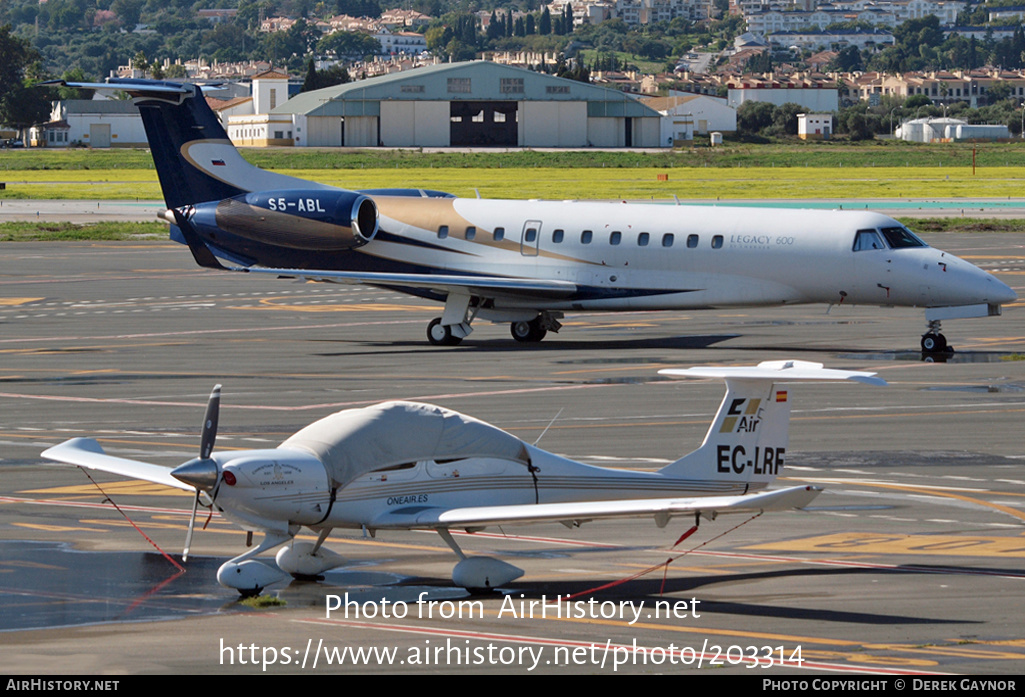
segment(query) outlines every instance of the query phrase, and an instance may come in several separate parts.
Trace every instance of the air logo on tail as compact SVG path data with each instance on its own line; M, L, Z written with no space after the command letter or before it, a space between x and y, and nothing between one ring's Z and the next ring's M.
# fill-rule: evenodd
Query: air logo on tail
M738 398L732 400L725 417L718 433L755 433L762 417L761 398Z

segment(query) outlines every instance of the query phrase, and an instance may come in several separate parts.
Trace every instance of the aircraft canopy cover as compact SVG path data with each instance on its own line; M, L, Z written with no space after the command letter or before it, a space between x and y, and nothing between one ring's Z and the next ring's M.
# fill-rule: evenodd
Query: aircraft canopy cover
M491 457L529 464L529 454L523 441L496 427L463 414L434 405L410 402L392 401L368 407L341 411L317 421L301 430L282 443L281 448L299 448L312 452L325 464L335 485L344 486L363 474L376 469L423 460L449 460L473 457Z

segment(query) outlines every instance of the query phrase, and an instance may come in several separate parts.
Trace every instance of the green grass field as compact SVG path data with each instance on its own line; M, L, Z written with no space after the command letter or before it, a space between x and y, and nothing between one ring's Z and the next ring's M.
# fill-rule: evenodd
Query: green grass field
M414 150L278 149L244 149L244 156L258 166L341 187L358 189L397 187L440 189L460 196L514 199L688 200L859 199L996 199L1025 197L1025 144L1015 142L974 146L961 144L917 145L897 142L853 144L838 142L820 144L744 145L654 153L573 151L459 152L423 153ZM158 200L163 197L147 150L0 150L0 199ZM159 233L159 223L121 228L109 223L79 229L72 226L19 226L0 224L0 239L122 239ZM935 221L932 229L959 229L956 222ZM997 221L995 229L1009 229L1014 221ZM914 221L914 229L923 229L921 221Z
M416 169L605 168L705 168L762 167L769 168L928 167L971 166L974 155L978 167L1025 167L1025 141L971 145L962 143L918 144L895 141L869 141L853 143L841 140L817 142L794 141L775 144L751 144L728 142L725 146L712 148L702 139L692 148L651 152L575 150L460 151L424 152L418 149L282 148L242 148L245 159L261 167L276 170L308 170ZM30 170L89 171L124 170L153 170L153 164L147 149L90 150L86 149L24 149L0 151L0 181L15 176L13 172Z
M832 167L782 168L771 167L662 169L658 168L536 168L480 169L448 168L324 170L320 169L281 170L288 174L346 188L406 187L438 189L462 196L510 199L673 199L759 199L968 198L1001 198L1025 196L1025 169L1012 167L977 168L974 175L970 166L946 166L938 167L886 167L864 168ZM135 199L152 200L161 198L155 171L140 169L102 170L22 170L4 173L6 188L0 192L0 198L112 200ZM659 174L668 174L668 181L658 181Z

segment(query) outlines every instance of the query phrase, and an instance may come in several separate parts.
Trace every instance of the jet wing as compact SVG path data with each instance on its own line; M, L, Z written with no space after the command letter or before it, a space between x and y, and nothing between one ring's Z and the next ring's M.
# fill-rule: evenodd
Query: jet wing
M401 508L378 517L367 526L374 528L479 528L492 525L549 522L575 523L603 519L653 516L659 526L663 526L671 518L686 515L700 514L708 518L727 513L755 513L805 507L822 490L811 486L799 486L751 495L653 499L641 499L522 505L471 507L451 509L435 508Z
M431 290L441 293L448 293L459 288L468 294L491 297L505 295L521 297L525 295L548 298L559 298L569 296L577 291L579 287L575 283L553 280L541 280L495 276L469 276L449 274L429 274L281 269L258 267L239 267L231 270L291 277L313 281L372 285L386 287L405 287Z
M171 468L107 455L96 440L89 438L74 438L44 451L41 456L46 459L95 470L111 473L130 478L143 480L191 492L196 490L194 488L170 476Z

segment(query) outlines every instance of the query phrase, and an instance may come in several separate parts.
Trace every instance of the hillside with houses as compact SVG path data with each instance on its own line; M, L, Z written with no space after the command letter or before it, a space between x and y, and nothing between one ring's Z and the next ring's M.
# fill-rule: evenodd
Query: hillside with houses
M1021 22L1025 7L943 0L764 1L760 0L614 0L496 3L469 10L435 0L422 0L400 8L386 8L374 0L341 0L313 3L308 0L193 2L182 0L7 0L0 8L0 43L6 45L0 90L0 121L21 133L31 126L40 127L38 143L85 143L51 127L68 119L53 101L79 101L86 96L69 90L28 92L26 86L43 78L97 80L112 76L234 83L218 111L240 119L258 98L254 77L273 74L285 81L282 103L299 93L436 66L479 60L581 82L644 99L675 100L675 108L699 95L736 120L717 129L752 136L797 135L797 112L834 114L831 133L858 137L895 134L894 120L937 117L1006 125L1008 135L1021 135L1025 98L1025 38ZM675 115L677 130L660 144L703 133L693 111Z

